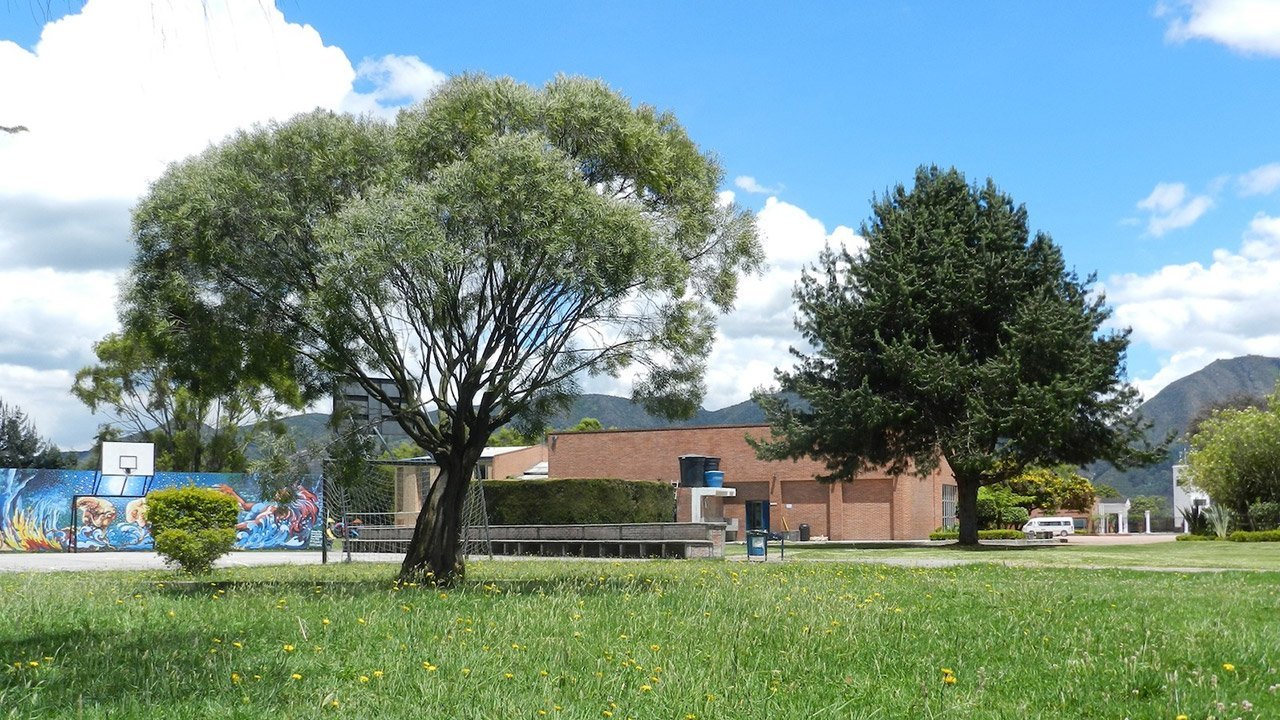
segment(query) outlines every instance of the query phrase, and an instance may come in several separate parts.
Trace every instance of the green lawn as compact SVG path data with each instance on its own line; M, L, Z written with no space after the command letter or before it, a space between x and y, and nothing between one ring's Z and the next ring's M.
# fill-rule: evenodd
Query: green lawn
M987 563L935 569L832 562L758 564L704 561L605 562L501 561L472 564L466 586L445 593L391 583L394 566L379 564L237 569L217 572L210 582L179 582L169 573L8 574L0 576L0 717L27 718L636 718L1135 718L1277 717L1280 713L1280 573L1178 573L1014 567Z
M785 552L788 560L844 560L859 562L980 563L996 563L1032 567L1089 567L1195 569L1230 569L1280 571L1280 543L1192 542L1173 542L1144 545L1087 545L1069 542L1038 546L1018 547L986 545L973 549L950 545L872 549L788 545ZM745 545L731 543L726 554L732 559L745 558ZM780 549L778 543L769 543L769 558L777 559Z

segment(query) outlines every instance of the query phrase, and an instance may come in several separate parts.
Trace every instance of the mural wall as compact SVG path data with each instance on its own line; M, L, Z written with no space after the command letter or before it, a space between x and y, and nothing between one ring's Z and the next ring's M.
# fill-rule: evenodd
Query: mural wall
M159 473L151 477L111 477L92 471L15 469L0 469L0 551L35 552L46 551L151 550L154 545L146 515L145 493L151 490L192 484L217 489L233 497L239 505L236 550L319 548L320 539L320 495L323 487L319 477L308 477L270 497L262 497L258 479L255 475L199 473Z

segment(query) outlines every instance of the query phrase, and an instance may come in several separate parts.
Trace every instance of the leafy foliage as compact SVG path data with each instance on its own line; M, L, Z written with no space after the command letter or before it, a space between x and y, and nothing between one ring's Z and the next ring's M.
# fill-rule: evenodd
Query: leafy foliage
M1247 516L1251 528L1256 531L1262 531L1280 528L1280 502L1270 501L1261 501L1253 503L1248 507Z
M558 524L670 522L675 515L675 499L671 488L663 483L609 479L557 479L525 481L488 481L484 484L486 504L491 524Z
M1029 466L1078 465L1103 457L1123 466L1154 461L1161 453L1144 442L1142 424L1132 416L1138 392L1122 380L1128 333L1105 331L1111 312L1091 282L1067 270L1060 249L1044 233L1030 234L1026 212L992 183L970 186L959 171L921 167L910 190L900 185L873 203L873 216L860 232L868 241L864 252L828 248L797 286L798 328L815 353L795 351L796 368L776 374L783 392L798 394L808 407L791 403L785 395L756 394L773 427L773 439L758 446L762 456L775 458L809 456L826 462L826 480L850 480L862 471L880 465L895 473L931 470L946 458L958 481L961 542L975 543L977 487L1016 476Z
M1255 406L1217 411L1201 424L1199 432L1191 438L1191 451L1188 456L1189 473L1185 476L1187 481L1209 494L1216 506L1226 506L1242 517L1246 517L1250 505L1259 502L1280 502L1280 382L1263 409Z
M1089 511L1093 506L1096 496L1096 490L1089 480L1078 474L1073 466L1061 465L1054 468L1031 467L1007 481L1007 485L1014 493L1031 498L1023 505L1030 510L1039 510L1050 514L1058 510Z
M0 398L0 468L27 468L58 469L66 466L65 458L55 445L41 437L33 423L19 407L6 403Z
M112 333L93 345L99 363L78 370L71 392L92 411L110 413L115 419L99 429L100 442L126 436L136 441L154 443L157 469L181 472L240 472L246 468L245 448L250 438L239 426L252 418L261 418L270 424L276 405L268 392L252 380L209 391L199 378L179 377L173 364L156 353L157 340L148 335L159 330L154 326L142 330L142 320L136 317L128 333Z
M126 294L130 321L162 318L170 330L157 345L180 381L197 380L216 390L249 382L302 401L326 390L337 376L353 379L387 407L412 441L435 457L442 470L427 495L402 573L446 583L460 576L459 516L472 471L489 436L515 418L540 428L538 420L567 405L582 374L636 372L633 395L650 410L673 416L692 414L702 396L706 349L713 337L714 313L732 306L740 273L759 267L761 255L752 214L718 200L722 171L688 137L672 115L633 104L600 82L560 77L540 91L508 79L455 77L421 105L401 112L394 125L318 112L245 133L169 169L135 211L133 283ZM217 357L204 357L201 349L218 343Z
M977 513L980 529L991 529L1017 526L1021 527L1029 518L1028 505L1035 501L1032 496L1016 494L1007 485L1002 484L978 488Z
M234 529L238 513L237 503L231 496L213 489L190 486L153 491L147 495L147 516L152 528L157 553L186 572L193 575L207 574L216 560L231 551L236 539Z

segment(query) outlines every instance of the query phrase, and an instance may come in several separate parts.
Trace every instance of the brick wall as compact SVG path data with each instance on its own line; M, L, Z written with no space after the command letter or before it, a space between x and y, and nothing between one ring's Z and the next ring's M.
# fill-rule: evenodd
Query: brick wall
M495 455L491 460L491 472L490 477L494 479L503 479L520 476L527 470L535 465L548 459L547 448L545 444L539 444Z
M812 535L840 539L920 539L941 524L941 485L955 483L946 464L924 479L911 475L894 478L878 472L867 473L851 483L823 484L814 481L826 468L814 460L786 461L761 461L744 438L768 436L765 426L723 426L550 434L547 443L550 478L604 477L669 483L679 481L679 455L719 456L726 486L737 489L737 497L725 500L725 518L737 518L741 529L746 527L745 502L769 500L771 531L798 530L801 523L810 525Z

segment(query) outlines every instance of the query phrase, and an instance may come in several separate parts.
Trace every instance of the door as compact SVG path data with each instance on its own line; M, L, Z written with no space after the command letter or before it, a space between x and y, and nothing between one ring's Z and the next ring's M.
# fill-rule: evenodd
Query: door
M756 530L763 530L767 531L770 529L769 512L769 501L748 501L745 503L746 527L747 531Z

